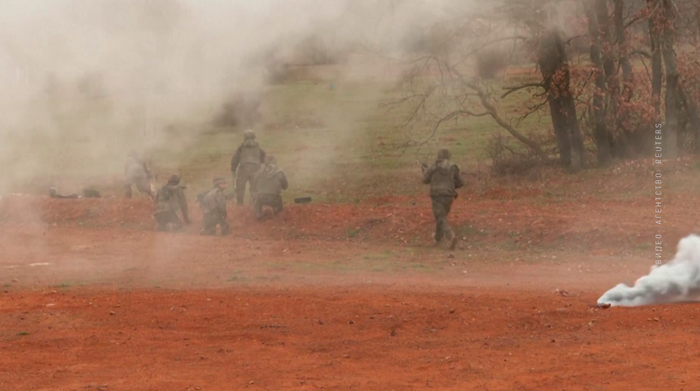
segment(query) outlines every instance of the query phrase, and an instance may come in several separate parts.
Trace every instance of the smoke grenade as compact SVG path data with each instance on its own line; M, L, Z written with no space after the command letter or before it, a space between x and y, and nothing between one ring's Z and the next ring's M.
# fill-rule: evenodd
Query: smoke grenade
M638 279L632 287L622 283L605 292L598 301L598 306L624 306L629 307L649 305L700 301L700 236L693 234L680 240L677 248L677 252L672 260L665 264L652 267L649 274Z

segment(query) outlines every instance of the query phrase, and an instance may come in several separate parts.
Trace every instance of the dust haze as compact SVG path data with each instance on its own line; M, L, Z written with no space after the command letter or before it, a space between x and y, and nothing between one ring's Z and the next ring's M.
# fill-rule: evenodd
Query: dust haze
M397 52L405 38L449 13L448 2L319 1L315 0L287 2L279 0L248 2L239 1L149 0L101 0L22 1L8 0L0 4L0 75L4 87L0 93L4 110L0 125L0 162L7 174L0 181L0 194L9 194L17 186L36 180L45 189L69 175L97 177L122 175L124 155L133 148L143 153L155 147L184 148L205 128L227 100L236 95L254 95L264 90L269 76L264 60L293 61L295 45L310 37L318 37L337 50L355 50L359 48L391 54ZM192 129L188 137L173 137L166 131L174 126L185 126ZM343 134L350 130L337 127Z

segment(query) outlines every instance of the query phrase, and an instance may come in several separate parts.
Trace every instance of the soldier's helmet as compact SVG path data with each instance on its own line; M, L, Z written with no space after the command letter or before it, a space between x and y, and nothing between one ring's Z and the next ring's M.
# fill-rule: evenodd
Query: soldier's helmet
M178 185L179 184L181 179L179 175L177 174L171 174L168 180L168 184L174 185Z
M253 130L252 130L249 129L244 131L244 136L245 140L253 140L256 138L255 134Z
M213 181L214 186L218 186L220 184L226 183L226 179L223 177L219 176L214 178Z
M451 154L448 149L444 148L441 148L437 153L437 159L440 160L447 160L451 158Z
M265 158L265 164L268 165L276 165L277 163L276 157L273 155L267 155Z

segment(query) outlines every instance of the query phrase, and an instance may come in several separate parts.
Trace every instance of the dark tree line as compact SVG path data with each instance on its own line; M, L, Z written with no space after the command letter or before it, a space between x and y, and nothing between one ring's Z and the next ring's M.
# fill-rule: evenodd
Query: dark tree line
M512 87L501 98L520 89L537 90L533 96L541 99L523 117L535 111L548 109L560 164L575 171L595 163L604 165L615 159L624 159L652 156L655 124L663 122L664 158L676 158L684 148L700 154L700 124L698 106L700 93L700 2L684 0L585 0L581 2L562 0L504 0L488 11L496 20L507 20L517 33L458 50L453 47L449 56L433 53L422 58L419 70L437 69L439 76L430 83L429 93L417 94L420 110L427 110L427 100L438 91L449 92L458 104L444 115L435 117L433 131L448 119L480 115L489 115L534 154L543 158L547 155L536 140L523 134L500 114L484 81L467 80L458 67L468 57L477 57L490 45L505 41L515 42L531 55L540 75L539 81ZM579 35L564 32L562 20L568 17L580 20L583 27ZM583 62L569 49L576 40L586 40L589 49ZM488 25L489 16L477 15L471 25L481 27ZM587 150L592 148L596 151L592 159L588 158ZM417 101L404 98L403 103Z

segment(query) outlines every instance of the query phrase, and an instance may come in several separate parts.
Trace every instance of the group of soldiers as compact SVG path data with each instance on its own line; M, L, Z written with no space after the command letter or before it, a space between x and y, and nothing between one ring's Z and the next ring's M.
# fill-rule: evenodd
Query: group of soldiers
M243 206L246 186L250 185L250 192L256 217L259 221L270 214L277 215L283 208L281 192L289 187L286 175L277 165L275 157L267 154L259 145L253 131L248 130L244 132L244 141L236 150L231 161L231 169L235 186L236 205ZM185 187L180 184L180 176L176 174L170 176L166 185L155 193L150 185L152 177L148 165L133 152L129 154L126 166L126 180L125 194L128 199L132 196L131 188L135 185L140 192L147 194L155 199L155 207L154 216L158 224L158 231L166 231L168 225L172 225L176 231L182 227L181 213L185 224L190 224L187 203L184 192ZM458 194L456 190L464 186L459 167L451 161L451 155L448 149L439 149L435 163L431 165L422 164L423 175L422 182L430 187L430 194L436 227L433 237L436 247L444 239L448 239L450 250L454 249L459 239L448 223L447 217ZM216 177L213 181L213 188L197 197L203 212L203 220L202 235L215 235L219 225L223 236L231 231L227 221L227 197L225 193L227 186L226 178Z
M248 184L256 219L261 220L267 217L273 217L283 210L282 191L288 189L288 181L284 172L279 168L275 157L267 154L259 145L252 130L245 130L244 140L234 153L231 163L231 168L235 190L236 203L240 206L244 205L245 191ZM184 224L191 224L188 211L188 205L184 190L186 186L181 185L181 177L177 174L171 174L166 185L156 191L150 186L153 177L148 164L140 158L133 150L128 156L125 171L126 178L125 189L125 196L131 199L133 185L142 193L154 199L154 217L157 222L157 231L168 231L168 227L175 231L180 230ZM225 192L228 183L224 177L215 177L213 181L213 188L196 196L203 213L201 235L215 235L219 226L223 237L231 232L227 219L227 206L228 198Z

